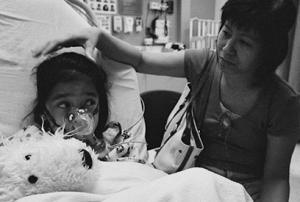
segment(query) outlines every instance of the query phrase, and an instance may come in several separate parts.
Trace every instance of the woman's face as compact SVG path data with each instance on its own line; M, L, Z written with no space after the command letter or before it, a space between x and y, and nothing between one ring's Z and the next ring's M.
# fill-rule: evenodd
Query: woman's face
M94 85L90 79L84 75L80 75L76 81L62 82L58 83L52 90L46 103L46 107L51 116L53 117L57 124L61 126L65 123L68 118L69 114L75 110L82 109L93 115L94 121L93 133L98 123L99 117L98 118L99 97L98 93Z
M220 31L217 42L217 50L219 63L222 71L231 74L247 74L253 75L256 69L262 65L262 46L259 38L254 31L248 31L240 30L235 26L227 22L226 22Z

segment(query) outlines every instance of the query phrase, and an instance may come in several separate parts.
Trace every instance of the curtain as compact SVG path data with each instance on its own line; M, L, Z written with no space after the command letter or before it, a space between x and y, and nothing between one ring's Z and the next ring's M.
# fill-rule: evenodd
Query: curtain
M300 93L300 7L299 0L295 0L295 2L298 8L298 11L294 28L291 32L290 35L290 42L289 47L290 45L289 51L286 58L283 62L279 67L277 71L278 74L284 79L289 82L289 83L294 89Z
M288 80L292 87L299 92L300 92L300 5L298 0L298 12L296 21L294 38L293 43L291 55L290 68Z

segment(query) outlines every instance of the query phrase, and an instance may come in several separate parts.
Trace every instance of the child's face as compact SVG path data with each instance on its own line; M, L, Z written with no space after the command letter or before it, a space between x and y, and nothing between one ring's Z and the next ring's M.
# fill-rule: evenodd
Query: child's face
M52 90L46 103L46 107L50 114L54 119L58 125L62 126L65 122L71 112L78 109L85 109L88 113L93 113L94 121L94 126L93 133L97 125L99 117L97 110L99 106L99 96L97 91L94 85L90 79L86 75L81 75L76 81L62 82L58 83Z

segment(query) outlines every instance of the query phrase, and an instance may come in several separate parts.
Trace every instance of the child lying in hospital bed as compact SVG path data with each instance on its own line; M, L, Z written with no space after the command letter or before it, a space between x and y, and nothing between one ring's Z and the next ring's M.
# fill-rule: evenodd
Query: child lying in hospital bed
M25 2L16 0L11 1L1 1L1 5L0 10L2 23L0 29L0 41L1 47L0 56L1 60L0 79L1 83L0 88L1 97L0 108L0 132L4 136L9 136L24 126L24 118L32 111L36 92L35 81L34 75L32 75L32 68L42 61L44 58L40 60L33 58L31 51L34 47L62 33L70 33L79 28L90 26L83 17L76 12L68 3L62 0L56 0L50 1L46 0L38 1L30 0ZM109 102L109 121L117 121L121 123L122 129L126 129L132 126L140 118L142 114L137 83L137 79L133 70L124 69L117 63L107 60L99 61L106 70L108 78L109 93L108 98ZM130 133L134 135L133 140L139 142L145 142L144 137L144 131L145 129L143 119L132 127ZM147 158L146 145L142 144L138 144L138 151L135 153L142 159ZM79 49L71 49L79 52L83 52ZM112 66L116 66L116 68L108 68ZM86 17L92 19L93 17Z

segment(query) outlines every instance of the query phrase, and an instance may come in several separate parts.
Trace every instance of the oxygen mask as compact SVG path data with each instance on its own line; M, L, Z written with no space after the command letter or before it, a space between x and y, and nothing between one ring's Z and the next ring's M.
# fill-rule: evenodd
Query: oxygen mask
M92 112L90 112L86 109L77 109L79 108L75 109L66 114L65 119L65 130L71 134L75 134L79 136L84 136L89 135L93 133L95 128L95 122L94 117Z

